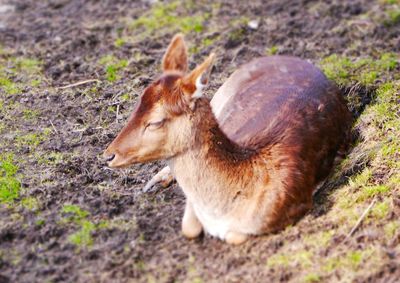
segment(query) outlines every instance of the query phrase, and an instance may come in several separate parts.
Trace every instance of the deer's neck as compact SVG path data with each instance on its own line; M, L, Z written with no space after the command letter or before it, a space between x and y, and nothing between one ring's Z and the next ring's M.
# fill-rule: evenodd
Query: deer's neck
M215 195L218 191L235 190L239 187L247 187L253 176L252 159L256 157L257 153L253 150L241 147L232 141L222 132L214 115L207 99L201 98L196 103L196 110L192 117L192 140L188 150L181 154L175 157L171 161L171 167L179 183L184 190L198 190L204 192L210 191Z

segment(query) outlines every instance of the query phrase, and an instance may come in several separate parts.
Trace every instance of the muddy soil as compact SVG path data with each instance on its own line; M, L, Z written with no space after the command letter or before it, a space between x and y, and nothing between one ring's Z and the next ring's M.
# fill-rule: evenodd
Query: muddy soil
M15 56L33 57L43 61L43 80L39 87L26 86L20 94L7 97L6 103L14 103L39 111L40 115L34 120L23 119L20 111L16 110L16 118L4 119L7 129L2 138L1 151L13 152L21 159L20 168L25 195L38 199L39 208L35 211L20 208L0 207L0 282L274 282L301 282L297 269L284 267L266 268L267 259L287 244L301 245L304 235L336 226L329 220L318 220L327 210L325 201L316 199L316 209L291 229L275 235L268 235L252 239L241 247L232 247L207 235L189 242L180 235L180 225L185 199L176 183L165 189L158 186L150 193L142 193L143 185L163 166L162 162L134 166L124 170L109 170L101 158L102 151L122 127L134 105L137 97L149 82L159 74L161 59L166 46L176 30L137 35L135 29L129 29L127 22L134 20L150 10L157 1L15 0L1 0L0 5L0 44ZM236 67L254 57L263 56L276 45L278 54L295 55L315 62L332 53L358 57L373 56L381 52L400 52L399 25L388 26L372 21L364 21L360 16L377 7L378 2L366 0L342 1L290 0L270 0L266 1L202 1L193 8L197 13L209 13L202 32L191 32L185 37L191 46L191 68L212 50L218 55L212 82L207 91L211 96ZM75 246L68 237L79 229L76 223L63 221L65 215L61 211L64 204L74 204L89 212L87 218L94 223L109 223L105 228L98 228L91 232L92 244L85 246ZM356 282L395 282L400 276L399 261L395 256L379 269L358 276ZM98 60L109 54L128 61L127 67L119 72L119 78L113 82L106 81L106 71ZM32 133L47 127L51 132L48 138L41 140L38 147L18 146L12 142L17 132ZM331 244L320 251L320 258L329 257L346 235L336 235ZM319 280L334 282L347 279L341 273L332 271ZM37 161L51 153L57 153L61 160L49 164ZM87 79L100 80L81 86L62 89L60 87ZM350 242L338 248L342 250L359 245L369 246L367 241ZM122 36L130 36L131 40L117 47L114 41ZM249 27L244 19L257 21L257 27ZM381 247L390 255L390 247ZM364 98L367 93L356 93ZM204 38L210 39L207 47Z

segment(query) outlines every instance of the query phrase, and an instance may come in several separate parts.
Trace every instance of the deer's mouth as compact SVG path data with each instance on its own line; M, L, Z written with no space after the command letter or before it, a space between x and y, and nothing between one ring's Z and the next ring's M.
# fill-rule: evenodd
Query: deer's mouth
M133 158L125 158L119 155L116 155L112 160L108 162L108 166L111 168L125 168L135 163L136 163Z

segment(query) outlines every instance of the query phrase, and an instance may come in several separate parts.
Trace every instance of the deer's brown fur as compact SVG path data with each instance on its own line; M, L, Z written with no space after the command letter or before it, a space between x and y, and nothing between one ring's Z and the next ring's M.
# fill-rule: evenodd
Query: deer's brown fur
M172 172L185 194L187 201L181 229L189 239L198 236L203 230L232 244L238 244L246 240L248 235L256 235L279 230L303 216L312 206L312 194L318 184L328 176L336 155L345 148L351 123L351 116L337 88L329 82L319 70L307 62L296 58L276 56L258 59L246 64L233 74L217 93L213 107L208 99L201 96L201 87L207 82L213 55L187 75L187 56L183 38L178 35L172 41L163 60L164 74L146 89L128 123L106 151L105 156L114 155L110 167L124 167L136 162L144 162L167 158Z

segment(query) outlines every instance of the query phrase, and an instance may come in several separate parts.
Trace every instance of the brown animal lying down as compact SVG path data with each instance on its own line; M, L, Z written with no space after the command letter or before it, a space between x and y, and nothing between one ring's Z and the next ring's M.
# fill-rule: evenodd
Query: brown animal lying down
M312 195L317 186L328 176L336 156L345 150L351 124L351 116L339 92L316 67L296 57L274 56L256 59L238 69L221 87L211 102L202 95L202 90L207 82L214 57L214 53L192 71L188 72L187 48L181 35L177 35L172 40L163 59L163 74L146 88L128 122L104 153L110 167L121 168L132 164L166 159L170 169L186 196L186 206L182 223L182 233L189 238L195 238L204 231L231 244L241 244L251 235L258 235L276 231L296 221L312 207Z

